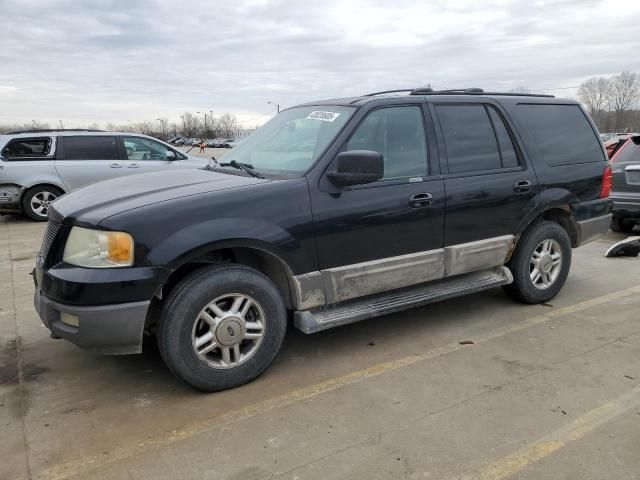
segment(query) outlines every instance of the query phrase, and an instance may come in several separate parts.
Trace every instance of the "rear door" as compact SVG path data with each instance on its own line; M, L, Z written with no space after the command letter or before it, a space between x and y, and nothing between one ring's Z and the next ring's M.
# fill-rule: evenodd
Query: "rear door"
M68 190L74 190L88 184L121 176L125 174L124 160L118 146L116 136L102 135L80 135L76 136L58 136L58 151L56 156L55 167Z
M444 102L431 105L436 121L441 156L446 199L445 212L444 245L447 252L446 275L456 275L503 264L512 246L521 221L536 207L538 199L538 182L533 170L527 166L504 114L496 104L481 101L465 102Z

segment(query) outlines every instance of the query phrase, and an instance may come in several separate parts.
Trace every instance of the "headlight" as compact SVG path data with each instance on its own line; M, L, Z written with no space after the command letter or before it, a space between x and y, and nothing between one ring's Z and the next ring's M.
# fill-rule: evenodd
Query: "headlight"
M98 268L125 267L133 265L134 257L134 242L132 236L124 232L102 231L76 227L72 227L64 249L63 260L70 264L88 268Z

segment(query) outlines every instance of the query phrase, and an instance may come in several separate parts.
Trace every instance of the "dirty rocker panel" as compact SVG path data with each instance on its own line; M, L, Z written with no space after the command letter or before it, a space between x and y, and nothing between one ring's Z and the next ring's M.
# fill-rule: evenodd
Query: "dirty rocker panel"
M511 283L513 279L511 273L507 267L503 266L487 270L461 275L424 285L415 286L395 291L347 302L330 307L304 311L298 311L294 313L294 324L296 328L308 334L407 309L459 296L473 293Z
M503 265L506 261L515 243L515 236L507 235L432 250L337 267L295 276L294 279L296 310L303 310L353 299L368 295L399 289L432 281L455 275L463 274Z

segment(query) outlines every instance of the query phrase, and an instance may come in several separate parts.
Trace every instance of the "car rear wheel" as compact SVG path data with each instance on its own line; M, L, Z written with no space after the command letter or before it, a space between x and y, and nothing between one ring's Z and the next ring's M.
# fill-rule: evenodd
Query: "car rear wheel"
M271 364L281 347L285 335L287 322L286 308L279 292L273 282L256 270L241 265L221 265L198 270L184 279L173 291L164 306L158 330L158 341L161 353L170 370L180 379L192 387L205 391L217 391L235 387L247 383L258 376Z
M27 191L23 198L22 203L23 213L31 219L35 221L48 221L48 211L51 204L54 200L63 194L61 190L55 187L49 186L36 186Z
M513 283L504 287L505 291L520 302L533 304L548 301L558 293L564 284L570 269L572 252L570 240L566 231L556 223L548 221L543 221L532 226L523 234L519 241L514 254L507 265L514 277Z
M613 216L610 227L612 231L616 232L625 233L631 233L635 225L635 222L623 219L623 218Z

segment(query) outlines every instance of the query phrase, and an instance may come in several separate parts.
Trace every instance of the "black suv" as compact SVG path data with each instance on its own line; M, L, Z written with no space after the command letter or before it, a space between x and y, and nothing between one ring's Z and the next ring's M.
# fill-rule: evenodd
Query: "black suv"
M49 212L50 219L35 270L35 305L45 325L57 336L103 354L140 353L144 334L155 334L164 360L175 375L195 388L210 391L229 388L252 380L270 365L282 345L289 317L302 332L311 333L419 305L498 286L523 303L540 303L551 299L563 286L570 268L572 249L606 233L611 219L611 170L596 128L577 102L545 96L486 93L479 89L444 91L416 89L309 103L284 110L225 157L225 162L203 169L162 172L107 181L78 190L57 200Z

